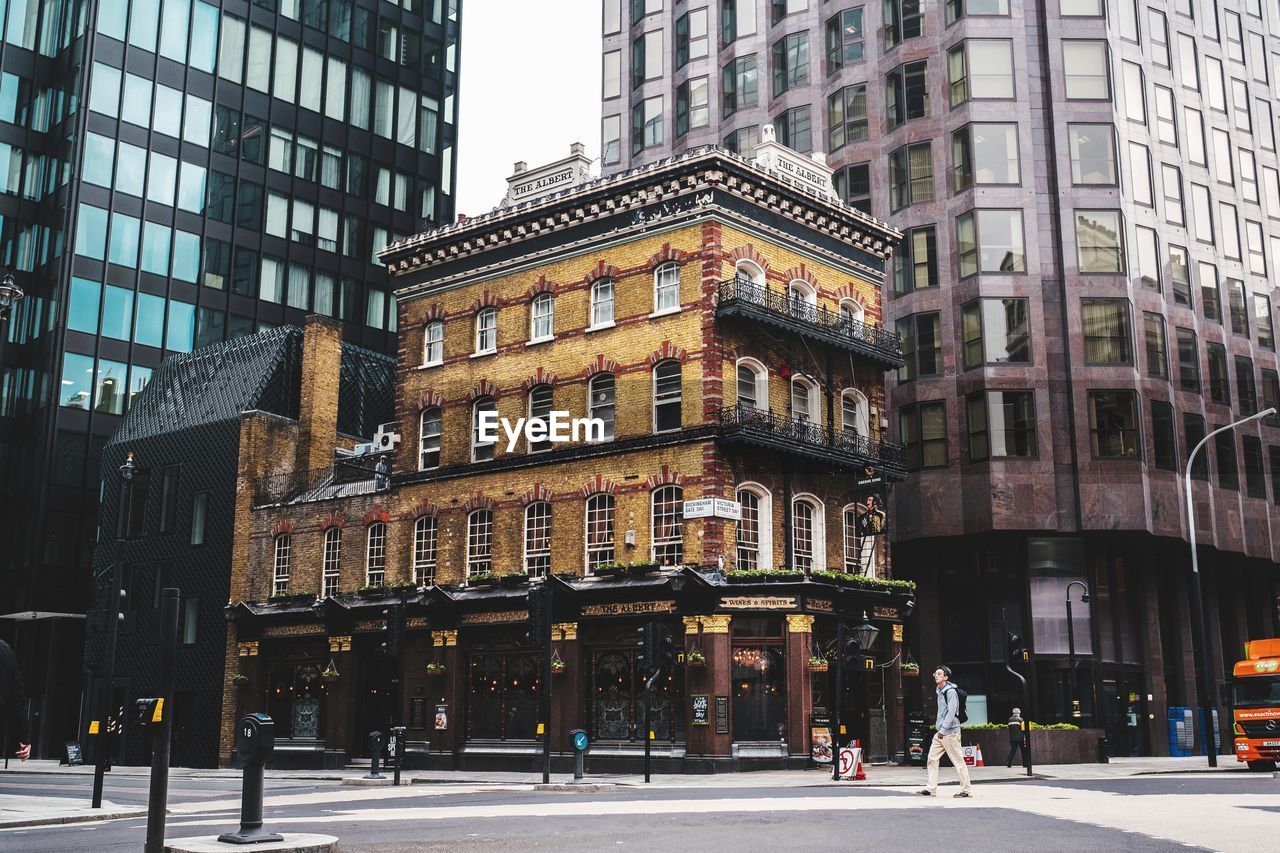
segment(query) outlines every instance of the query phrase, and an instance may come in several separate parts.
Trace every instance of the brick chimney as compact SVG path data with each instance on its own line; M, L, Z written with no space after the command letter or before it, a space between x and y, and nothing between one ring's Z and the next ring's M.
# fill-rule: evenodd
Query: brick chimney
M320 315L310 315L305 320L302 347L302 368L295 470L299 473L328 467L332 464L337 443L337 424L342 340L340 324L334 319Z

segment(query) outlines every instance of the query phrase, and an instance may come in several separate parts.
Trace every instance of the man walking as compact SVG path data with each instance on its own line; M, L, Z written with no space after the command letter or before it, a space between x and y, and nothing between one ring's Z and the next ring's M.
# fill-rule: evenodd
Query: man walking
M1014 707L1008 723L1008 730L1010 741L1010 746L1005 766L1010 769L1015 752L1019 754L1020 764L1025 762L1025 750L1023 740L1023 726L1024 722L1020 715L1020 709Z
M27 716L27 698L15 654L10 646L4 641L0 639L0 725L8 734L7 742L0 744L0 753L8 750L12 741L16 739L18 747L14 755L25 762L30 756L30 741L29 724Z
M928 779L926 788L919 791L919 795L932 796L936 793L941 756L946 753L957 771L961 788L954 798L967 798L971 796L969 772L962 755L959 713L960 703L958 688L950 683L951 669L941 664L934 672L937 700L936 732L930 746L928 758Z

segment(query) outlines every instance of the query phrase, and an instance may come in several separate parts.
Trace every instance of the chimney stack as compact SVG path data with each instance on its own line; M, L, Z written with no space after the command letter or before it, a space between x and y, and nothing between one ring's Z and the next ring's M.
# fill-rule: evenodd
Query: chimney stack
M299 402L298 436L295 460L295 472L300 473L329 467L333 461L337 444L337 424L342 344L341 326L336 320L322 315L310 315L305 319L302 346L301 388Z

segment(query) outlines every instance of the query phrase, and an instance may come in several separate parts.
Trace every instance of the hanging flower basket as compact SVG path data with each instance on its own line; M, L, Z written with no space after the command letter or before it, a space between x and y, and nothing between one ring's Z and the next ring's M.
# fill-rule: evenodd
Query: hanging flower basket
M829 662L824 658L817 656L812 656L808 662L808 667L811 672L827 672L829 668Z
M446 665L443 663L434 661L427 664L426 671L429 676L442 676L446 671Z
M552 675L562 675L567 669L567 665L563 660L553 659L550 663Z
M906 663L901 666L901 673L903 677L918 677L920 670L919 665L914 663Z
M704 654L699 651L691 651L686 653L685 660L686 665L692 667L700 667L705 666L706 660Z
M248 676L239 673L232 676L232 684L236 687L242 689L247 688L251 682Z

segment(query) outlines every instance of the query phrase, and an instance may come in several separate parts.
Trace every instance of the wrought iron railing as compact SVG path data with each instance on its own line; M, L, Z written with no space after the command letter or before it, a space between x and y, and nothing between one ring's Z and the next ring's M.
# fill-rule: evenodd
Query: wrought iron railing
M851 343L861 344L884 352L895 358L901 358L902 340L899 334L879 326L874 326L823 306L817 306L743 277L739 276L720 283L718 287L718 304L724 306L740 303L752 306L780 317L813 327L827 335L843 339Z
M366 460L359 461L338 459L329 467L260 476L253 481L253 505L258 506L269 504L316 500L348 496L374 492L380 484L384 487L389 484L389 479L384 483L378 484L372 461Z
M760 439L792 444L817 453L830 453L899 467L903 466L903 449L901 445L877 440L851 432L836 430L833 436L823 424L745 405L739 404L720 409L718 414L721 430L726 433L746 434Z

